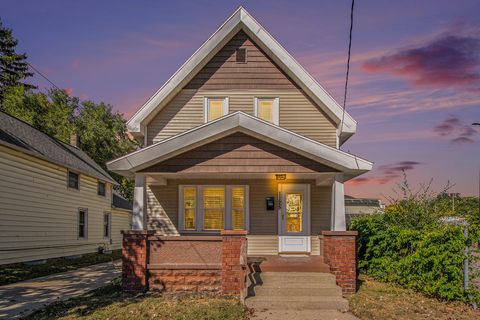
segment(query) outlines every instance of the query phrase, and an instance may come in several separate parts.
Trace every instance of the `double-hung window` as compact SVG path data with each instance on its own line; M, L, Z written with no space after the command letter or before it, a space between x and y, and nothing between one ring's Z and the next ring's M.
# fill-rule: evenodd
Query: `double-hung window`
M196 186L180 186L179 192L180 206L179 210L180 214L180 230L188 232L207 232L218 231L226 229L241 230L246 230L248 227L248 186L240 185L217 185L213 186L209 185L198 185Z
M261 119L279 126L279 98L268 98L254 97L254 106L255 116Z
M68 187L72 189L79 189L79 174L71 171L68 171Z
M209 122L219 118L227 114L228 112L228 107L229 101L228 97L206 97L204 101L204 112L205 122Z
M104 214L103 225L103 237L106 238L110 238L111 236L111 215L109 212L105 212Z
M78 210L78 239L87 239L88 235L88 210L86 209L81 208L79 209Z

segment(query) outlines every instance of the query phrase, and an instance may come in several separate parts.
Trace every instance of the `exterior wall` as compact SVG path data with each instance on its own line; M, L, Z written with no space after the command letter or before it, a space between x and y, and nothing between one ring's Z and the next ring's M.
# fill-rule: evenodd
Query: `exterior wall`
M122 236L121 231L126 230L130 230L131 228L132 216L132 212L128 210L112 208L111 211L111 241L112 239L111 249L117 250L122 248Z
M67 189L67 169L0 145L0 264L37 260L65 256L77 255L96 251L99 245L109 244L109 239L103 239L103 212L111 212L111 185L107 184L107 196L103 197L97 195L97 179L80 174L80 190ZM88 208L88 240L77 239L78 208Z
M275 205L278 205L278 182L274 180L263 180L259 179L243 180L199 180L191 179L189 180L168 180L167 186L147 186L147 228L150 230L156 230L165 235L176 235L180 234L178 227L178 185L203 185L207 184L216 185L230 184L249 185L249 219L250 223L249 236L258 235L278 235L278 216L277 209L268 212L265 208L265 197L275 197ZM311 183L311 235L317 235L323 230L330 230L331 208L331 188L327 187L316 187L313 181L297 180L286 180L281 183Z
M164 172L173 173L274 173L278 172L299 173L335 172L336 170L285 149L260 140L242 133L236 133L220 139L156 164L142 171L147 172L160 173Z
M287 129L312 139L336 148L336 127L333 121L290 80L242 31L234 37L184 88L180 93L161 110L147 126L147 145L149 145L198 126L204 123L204 97L229 97L229 112L242 111L249 114L254 115L254 97L279 97L280 110L279 125ZM235 50L239 47L247 47L247 63L235 63Z

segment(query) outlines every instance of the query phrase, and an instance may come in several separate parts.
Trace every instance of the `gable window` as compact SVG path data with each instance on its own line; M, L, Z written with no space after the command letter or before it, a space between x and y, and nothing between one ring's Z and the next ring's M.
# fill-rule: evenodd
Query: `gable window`
M267 121L276 125L279 125L279 98L264 98L256 97L254 102L255 116L263 120Z
M219 98L212 98L208 97L206 98L205 99L204 105L205 117L205 122L209 122L219 118L227 114L228 112L228 99L227 97Z
M79 239L85 239L87 238L88 226L88 210L86 209L82 209L82 208L78 210L78 235L77 235Z
M111 215L109 212L105 212L104 214L103 225L103 237L106 238L110 238L111 234Z
M240 48L236 49L236 63L247 63L247 49L245 48Z
M184 231L199 232L204 231L208 232L224 230L224 229L243 230L247 228L248 224L248 186L233 186L229 185L217 186L200 186L179 186L179 193L181 201L179 205L179 214L180 230Z
M98 181L97 188L97 194L101 196L106 196L106 183L104 182Z
M74 189L79 189L79 174L78 174L74 172L68 171L68 187Z

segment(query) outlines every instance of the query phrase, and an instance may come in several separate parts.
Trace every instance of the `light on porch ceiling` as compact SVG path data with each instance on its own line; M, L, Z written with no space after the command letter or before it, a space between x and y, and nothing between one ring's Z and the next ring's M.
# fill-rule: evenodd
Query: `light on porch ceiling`
M280 180L286 180L286 174L275 174L276 179L277 181Z

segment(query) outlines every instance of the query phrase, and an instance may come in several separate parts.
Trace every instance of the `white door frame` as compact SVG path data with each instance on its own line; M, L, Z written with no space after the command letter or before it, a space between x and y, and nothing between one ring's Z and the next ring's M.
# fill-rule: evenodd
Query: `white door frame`
M310 184L280 183L278 185L278 224L279 246L279 252L300 253L307 253L311 252L311 245L310 236L311 232L310 203ZM302 227L302 233L286 233L285 228L286 216L284 200L286 191L295 191L302 192L304 196L303 198Z

